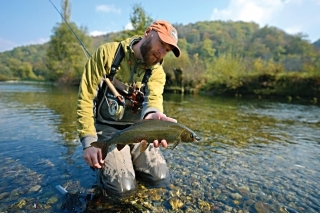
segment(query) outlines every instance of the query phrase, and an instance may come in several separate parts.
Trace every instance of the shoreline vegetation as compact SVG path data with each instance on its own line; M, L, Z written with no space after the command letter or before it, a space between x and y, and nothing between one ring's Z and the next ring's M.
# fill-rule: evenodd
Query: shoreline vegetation
M224 97L262 99L274 99L284 101L292 102L296 101L300 102L316 104L320 104L320 78L318 77L314 78L310 77L303 78L299 76L286 75L275 79L275 76L266 76L254 79L247 77L247 81L242 83L238 88L230 88L225 84L204 84L200 87L180 86L170 86L166 85L164 89L164 93L177 93L183 95L202 95L214 97ZM79 84L71 84L43 81L10 80L1 81L2 82L16 84L26 84L49 85L63 87L73 87L77 88Z
M185 25L173 24L179 33L179 40L178 44L181 50L181 56L176 59L171 52L165 57L163 65L166 75L165 92L169 92L214 95L219 95L240 97L245 96L269 97L274 96L285 97L289 99L307 98L317 103L320 98L320 39L311 44L306 35L299 33L294 35L288 34L282 30L271 26L260 26L254 22L230 21L204 21ZM16 80L42 82L49 82L60 85L78 85L87 59L77 40L67 24L63 21L53 27L52 34L49 42L41 45L31 45L14 48L13 51L0 52L0 81ZM134 29L111 33L95 37L89 36L86 27L79 27L70 20L70 4L69 0L64 0L61 5L65 18L73 30L92 54L102 43L117 41L136 35L143 35L145 29L154 21L139 4L134 5L130 19Z

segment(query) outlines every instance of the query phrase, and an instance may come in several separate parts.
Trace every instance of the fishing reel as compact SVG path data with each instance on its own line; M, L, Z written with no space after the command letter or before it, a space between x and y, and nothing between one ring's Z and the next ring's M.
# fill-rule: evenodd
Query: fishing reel
M131 108L132 112L136 113L137 112L140 110L141 110L142 104L144 100L144 94L145 93L141 92L140 88L137 88L134 84L133 90L130 96L128 96L128 100L129 99L131 104Z
M114 98L113 96L112 99L109 95L109 97L106 97L106 102L108 107L107 108L109 115L109 116L115 120L120 120L122 119L124 114L125 108L124 98L122 96L120 97Z
M118 112L119 114L119 105L116 100L109 100L108 104L109 106L108 108L109 114L113 116L117 114Z
M117 82L115 86L111 85L109 82L105 82L109 84L107 88L104 91L104 97L105 101L103 101L101 107L98 108L105 109L98 112L102 118L109 119L115 121L119 121L123 119L126 115L131 116L129 114L125 113L125 109L132 114L140 113L139 112L142 108L142 104L144 100L144 94L137 85L127 86L123 85Z

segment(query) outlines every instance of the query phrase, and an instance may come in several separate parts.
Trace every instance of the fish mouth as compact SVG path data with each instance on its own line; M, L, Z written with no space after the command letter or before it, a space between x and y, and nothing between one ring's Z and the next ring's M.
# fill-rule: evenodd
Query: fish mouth
M200 137L196 135L193 137L195 138L195 142L197 142L201 140L201 137Z

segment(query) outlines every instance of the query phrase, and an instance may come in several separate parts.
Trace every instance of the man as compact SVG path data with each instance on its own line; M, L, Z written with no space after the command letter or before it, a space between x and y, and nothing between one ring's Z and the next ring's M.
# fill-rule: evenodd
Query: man
M165 74L162 65L164 56L171 50L177 58L181 54L178 45L178 35L176 29L169 23L165 21L156 21L147 28L143 37L133 37L120 42L112 42L101 45L88 61L85 67L79 88L77 108L79 136L84 150L84 159L89 166L96 168L98 181L106 192L120 196L132 194L136 189L136 175L147 183L154 186L161 185L169 181L169 171L164 158L160 151L159 146L167 147L167 142L164 137L161 141L154 140L145 152L140 153L139 149L140 143L109 149L107 157L102 159L101 149L89 145L93 142L106 140L119 130L126 128L139 119L159 119L174 122L178 121L163 114L163 91L165 83ZM137 102L134 98L138 95L144 97L134 107L129 104L121 107L121 100L113 99L115 94L109 94L113 87L108 84L108 80L113 81L114 85L116 80L126 89L122 90L132 105ZM123 49L124 55L116 72L112 72L112 68L119 48Z

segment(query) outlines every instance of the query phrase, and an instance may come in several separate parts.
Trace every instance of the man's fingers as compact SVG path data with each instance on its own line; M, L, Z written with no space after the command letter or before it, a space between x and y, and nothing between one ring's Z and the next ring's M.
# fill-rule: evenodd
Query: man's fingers
M163 138L159 144L159 141L158 140L154 140L153 143L155 148L157 148L161 145L160 144L165 148L167 148L168 144L166 140L164 139Z
M166 121L177 123L177 120L173 118L170 117L166 117Z
M99 163L100 161L100 164L104 164L104 159L102 159L102 154L101 149L99 149L97 154L98 160Z
M168 117L164 114L159 114L159 119L162 120L168 121L171 122L177 123L177 120L173 118L169 117Z
M159 120L163 120L171 122L177 123L177 120L173 118L169 117L168 117L164 114L160 112L153 112L155 113L151 113L146 116L145 119L152 119Z
M155 148L158 148L159 147L159 143L158 140L154 140L153 143Z
M85 162L90 166L92 166L91 161L89 159L85 158Z
M84 153L84 156L83 156L85 160L85 161L89 166L93 166L92 165L91 159L89 154Z
M97 149L94 147L88 147L90 148L86 148L84 152L84 158L87 164L92 167L97 168L101 168L100 162L102 165L104 162L102 158L102 154L101 149Z
M95 168L101 168L101 166L99 162L102 161L101 153L101 149L97 149L97 152L96 153L92 153L91 155L91 159L92 163Z
M168 145L166 140L162 139L164 140L161 140L161 145L165 148L167 148Z
M98 161L96 157L93 157L92 159L92 163L93 167L97 168L101 168L101 166Z

